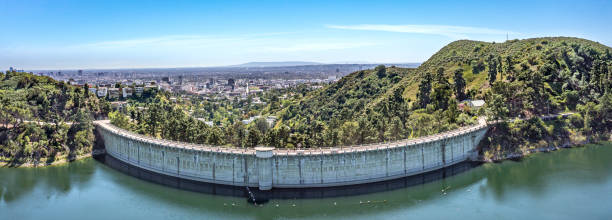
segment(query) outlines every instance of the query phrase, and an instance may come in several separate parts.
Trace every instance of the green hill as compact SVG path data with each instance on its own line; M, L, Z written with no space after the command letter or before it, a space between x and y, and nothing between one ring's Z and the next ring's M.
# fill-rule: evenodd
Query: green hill
M444 47L416 69L408 69L391 67L355 72L324 88L310 93L300 100L284 108L278 115L281 119L276 128L287 126L291 130L288 143L299 143L303 146L333 146L339 144L351 144L381 141L407 137L396 133L409 133L408 137L421 136L446 130L474 122L474 116L487 113L493 118L522 117L569 110L576 110L576 106L598 101L611 87L612 58L610 47L585 39L562 37L510 40L503 43L493 43L463 40L453 42ZM456 104L463 99L484 99L487 103L487 111L476 112L469 109L458 110ZM464 97L457 97L455 78L456 73L464 79ZM421 100L418 95L420 85L425 85L421 97L428 97ZM429 84L423 83L423 79L429 79Z
M462 40L447 45L420 66L413 69L379 66L374 69L355 72L344 77L337 82L313 91L292 93L288 99L272 101L262 111L264 116L275 115L279 119L273 127L269 129L267 119L261 118L245 126L240 121L220 126L209 126L187 115L182 107L174 105L161 95L143 111L128 108L129 116L117 111L109 116L113 124L144 134L168 139L217 145L231 145L237 147L264 145L280 148L329 147L363 144L418 137L437 133L476 123L478 118L485 115L492 120L501 120L517 117L525 117L567 111L580 112L571 117L571 127L580 129L568 130L566 124L552 126L536 120L503 129L514 139L495 138L504 141L503 146L516 146L529 137L538 140L558 134L583 132L587 135L607 132L612 126L612 99L611 90L612 57L609 47L591 41L574 38L536 38L523 40L514 40L503 43L492 43ZM483 99L487 104L483 107L473 109L464 103L465 99Z
M94 137L93 132L92 117L102 113L98 99L86 89L57 81L49 77L37 76L30 73L8 72L0 74L0 162L8 162L16 165L26 162L52 162L58 157L73 157L84 153L91 152Z
M499 75L516 73L527 68L532 71L545 70L541 67L549 68L553 64L553 69L546 69L545 74L554 78L563 77L561 71L569 71L573 73L577 71L587 72L591 70L595 57L604 56L602 60L610 61L610 47L586 39L563 37L550 37L548 38L536 38L521 40L511 40L504 43L493 43L477 41L461 40L453 42L442 48L428 60L419 67L417 73L422 74L432 74L440 67L444 68L447 77L451 78L451 74L458 68L462 68L467 82L467 89L474 89L481 95L485 88L491 87L487 81L487 72L489 68L488 58L492 55L497 61L497 65L502 67L502 71L498 71ZM407 89L403 92L405 97L415 99L417 90ZM406 84L408 88L414 87L417 82L411 79L405 79L399 84ZM512 69L507 69L509 59L511 64Z

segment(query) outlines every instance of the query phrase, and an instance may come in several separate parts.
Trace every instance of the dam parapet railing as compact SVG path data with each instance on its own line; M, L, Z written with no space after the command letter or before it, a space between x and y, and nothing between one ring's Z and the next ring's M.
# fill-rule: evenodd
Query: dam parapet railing
M424 137L400 140L392 142L328 148L290 149L276 149L268 147L244 148L237 148L203 145L164 140L138 134L116 127L108 121L95 121L96 129L102 136L107 153L122 161L147 170L171 176L205 182L238 186L258 187L263 190L274 188L297 188L339 186L374 182L414 175L446 167L469 159L477 155L476 147L485 134L488 126L483 120L479 120L479 124Z
M357 152L377 150L393 148L425 143L449 138L455 136L474 132L489 127L485 122L478 123L480 124L461 127L457 129L431 135L421 137L398 140L394 141L365 144L331 147L302 148L292 149L285 149L273 148L274 155L292 155L305 154L309 155L322 154L329 154L349 152ZM257 154L255 148L239 148L223 146L217 146L176 141L164 139L160 139L128 131L111 124L109 120L100 120L93 123L97 126L114 133L131 139L174 147L184 149L199 150L223 153L253 155Z

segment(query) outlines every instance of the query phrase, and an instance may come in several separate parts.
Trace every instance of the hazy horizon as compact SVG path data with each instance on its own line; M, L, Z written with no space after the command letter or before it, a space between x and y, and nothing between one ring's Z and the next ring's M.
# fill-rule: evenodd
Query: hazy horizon
M258 2L241 1L233 3L188 1L166 3L142 1L86 1L8 1L0 1L0 8L5 8L0 24L6 32L0 36L0 69L14 68L29 70L72 69L119 69L213 67L235 65L252 62L273 62L296 61L327 63L421 63L445 45L459 39L502 42L508 39L519 39L535 37L561 36L580 37L611 46L611 21L612 2L594 0L588 4L568 1L516 1L504 5L494 2L440 2L417 3L398 1L372 2L335 2L315 1L306 3L282 1Z

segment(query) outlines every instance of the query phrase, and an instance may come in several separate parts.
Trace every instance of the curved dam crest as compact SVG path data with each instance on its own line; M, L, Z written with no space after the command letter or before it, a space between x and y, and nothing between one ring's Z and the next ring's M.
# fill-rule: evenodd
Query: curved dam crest
M403 140L387 143L381 143L340 148L306 149L302 150L275 149L270 147L261 147L242 149L200 145L157 139L133 133L111 125L109 121L95 121L96 130L102 138L107 153L121 161L149 171L185 179L225 185L257 187L261 190L269 190L273 188L296 188L342 186L375 182L415 175L439 169L465 161L478 155L476 147L485 135L488 127L484 120L478 120L480 124L421 138Z

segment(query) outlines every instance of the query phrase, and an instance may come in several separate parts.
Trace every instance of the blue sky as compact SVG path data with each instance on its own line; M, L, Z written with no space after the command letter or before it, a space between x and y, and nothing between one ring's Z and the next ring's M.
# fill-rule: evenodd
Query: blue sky
M167 1L163 2L145 1L50 1L0 0L0 70L12 66L28 70L49 69L132 68L145 67L187 67L228 65L254 61L312 61L328 63L367 62L422 62L446 44L459 39L467 39L503 42L508 34L511 39L547 36L571 36L589 39L612 46L612 1L429 1L425 2L399 1L264 1Z

